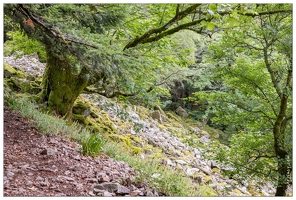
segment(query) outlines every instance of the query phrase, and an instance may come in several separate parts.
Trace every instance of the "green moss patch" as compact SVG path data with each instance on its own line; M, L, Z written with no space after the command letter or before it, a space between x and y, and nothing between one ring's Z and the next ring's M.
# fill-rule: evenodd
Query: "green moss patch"
M23 72L14 68L6 63L4 63L4 77L6 78L10 78L14 76L21 78L25 78L26 76Z

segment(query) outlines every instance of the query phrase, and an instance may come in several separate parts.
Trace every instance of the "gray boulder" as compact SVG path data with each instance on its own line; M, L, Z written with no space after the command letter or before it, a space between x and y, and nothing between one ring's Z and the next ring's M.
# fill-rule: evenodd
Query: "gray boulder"
M184 118L187 118L188 116L188 114L185 109L183 109L180 105L176 110L175 112L180 116Z

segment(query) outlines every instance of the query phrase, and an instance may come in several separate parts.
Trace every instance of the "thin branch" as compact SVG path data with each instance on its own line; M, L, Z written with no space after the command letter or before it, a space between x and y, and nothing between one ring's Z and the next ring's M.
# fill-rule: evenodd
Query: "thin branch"
M164 9L162 15L159 25L161 25L163 21L164 15L166 10L167 4L166 4ZM179 5L179 4L178 3L178 5Z
M177 4L176 8L176 12L175 16L177 16L179 14L180 4Z
M147 90L146 91L147 93L151 92L154 88L154 87L159 86L165 84L168 79L173 75L178 73L182 70L178 70L178 71L172 73L161 81L160 83L155 84L152 86Z

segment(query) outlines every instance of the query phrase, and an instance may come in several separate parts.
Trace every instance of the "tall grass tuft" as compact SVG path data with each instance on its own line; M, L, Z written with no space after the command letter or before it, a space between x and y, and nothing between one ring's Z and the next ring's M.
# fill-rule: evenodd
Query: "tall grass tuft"
M101 136L97 134L92 134L88 135L84 135L84 136L81 141L82 145L82 153L86 155L89 155L94 157L98 155L99 154L103 153L103 149L105 142Z

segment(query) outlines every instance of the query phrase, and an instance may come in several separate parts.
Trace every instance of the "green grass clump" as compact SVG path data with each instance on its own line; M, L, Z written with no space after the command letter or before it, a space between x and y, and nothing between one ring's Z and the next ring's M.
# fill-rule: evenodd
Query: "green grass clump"
M82 139L81 141L82 145L82 153L86 155L89 155L94 157L102 153L103 153L103 149L105 142L101 136L97 134L91 134L89 135L85 135Z

